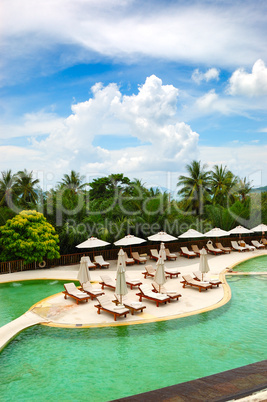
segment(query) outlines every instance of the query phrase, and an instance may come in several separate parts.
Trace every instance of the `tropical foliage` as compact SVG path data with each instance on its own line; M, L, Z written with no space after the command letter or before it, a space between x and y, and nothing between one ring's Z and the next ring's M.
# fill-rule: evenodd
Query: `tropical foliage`
M59 240L61 254L77 253L76 245L83 241L90 236L96 236L111 243L127 234L131 233L144 238L163 229L176 237L191 227L201 231L211 227L218 226L228 231L239 223L250 228L261 222L267 223L267 193L252 193L252 184L245 178L239 178L225 166L217 165L210 169L199 161L192 161L186 168L186 174L178 177L177 187L177 198L157 188L149 188L138 178L132 180L120 173L94 179L90 183L85 183L85 177L74 171L64 175L55 187L45 192L38 187L39 183L32 172L22 171L14 174L9 170L0 174L0 225L5 225L8 220L14 218L18 219L17 214L23 210L35 210L41 212L49 223L54 227ZM11 254L7 254L2 240L2 259L11 258ZM20 232L19 237L24 234Z

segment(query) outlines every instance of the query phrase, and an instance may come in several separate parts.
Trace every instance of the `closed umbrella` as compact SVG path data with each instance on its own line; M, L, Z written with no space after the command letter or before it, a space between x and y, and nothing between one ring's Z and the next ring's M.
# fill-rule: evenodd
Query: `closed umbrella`
M82 284L91 280L87 261L83 259L81 259L80 266L78 273L78 277L77 277L80 283Z
M162 231L148 237L149 242L150 241L156 241L165 242L177 240L177 238L173 236L168 234L165 232Z
M210 269L208 263L207 256L207 252L203 247L200 252L200 257L199 270L202 274L202 282L204 278L204 273L206 273L210 271Z
M125 275L125 256L124 252L121 248L118 254L117 272L116 281L115 293L119 296L120 296L120 304L122 304L122 297L128 293Z
M177 237L179 238L195 238L204 237L204 235L200 232L194 229L190 229L188 230L182 234Z
M164 261L163 254L164 248L163 250L164 245L162 242L161 247L159 254L159 257L157 263L156 262L157 267L154 279L155 281L159 286L159 294L160 292L160 286L165 284L166 283L166 279Z

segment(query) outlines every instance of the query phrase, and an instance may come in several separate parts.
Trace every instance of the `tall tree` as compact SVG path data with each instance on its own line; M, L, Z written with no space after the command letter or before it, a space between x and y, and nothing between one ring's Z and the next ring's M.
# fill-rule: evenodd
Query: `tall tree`
M11 205L12 199L14 195L14 186L16 179L16 175L13 175L11 170L6 170L8 171L3 171L1 172L0 187L0 206L7 206Z
M233 202L234 200L233 194L231 194L231 190L236 184L238 179L232 172L228 170L226 166L219 165L215 165L211 174L211 192L213 197L212 199L214 205L220 205L224 207L227 206L227 202L229 201Z
M76 172L73 170L72 169L70 175L66 174L63 175L63 178L60 183L59 181L60 187L61 188L66 188L71 190L72 192L77 193L87 185L87 183L83 183L85 176L81 176L78 172Z
M245 202L247 198L247 197L250 192L252 188L252 182L248 181L246 177L245 177L242 179L241 177L237 183L236 187L236 191L240 198L242 202Z
M19 171L16 176L16 180L14 186L15 191L18 196L19 202L22 206L27 207L27 206L36 205L38 197L36 186L39 182L39 180L33 178L33 172L28 172L25 168L24 171Z
M204 205L207 200L210 193L210 172L206 170L208 166L205 164L201 167L201 161L194 161L189 164L185 166L189 176L179 175L177 187L183 187L177 193L184 198L186 209L191 211L197 215L202 215L204 212Z

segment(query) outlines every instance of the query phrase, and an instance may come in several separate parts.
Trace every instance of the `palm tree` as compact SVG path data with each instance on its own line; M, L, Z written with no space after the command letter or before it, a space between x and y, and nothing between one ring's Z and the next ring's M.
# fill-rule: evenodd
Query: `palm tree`
M80 173L76 172L73 170L72 169L70 175L66 174L63 175L63 179L62 180L59 184L60 184L60 188L67 188L71 190L75 194L84 188L87 184L88 183L82 183L85 178L85 176L80 176Z
M15 182L14 187L16 194L17 194L21 204L24 206L29 206L29 204L36 204L38 200L37 188L36 190L35 186L39 183L39 179L33 179L33 172L28 172L25 168L24 171L20 171L17 173Z
M211 190L213 197L213 205L220 205L224 207L227 205L227 201L230 197L232 202L234 201L233 196L231 198L231 190L236 184L238 179L231 171L227 170L226 166L219 165L215 165L213 169L215 169L211 173Z
M12 199L12 197L14 193L14 186L16 178L16 177L17 176L12 174L11 170L6 170L8 171L2 171L1 173L2 177L0 180L0 206L7 206L11 205Z
M210 191L210 172L206 171L207 165L205 164L201 167L201 161L197 161L193 160L190 164L186 165L186 169L189 175L190 176L179 176L177 186L182 186L181 190L178 191L178 194L184 197L186 209L193 211L197 215L202 215L204 211L204 206L205 202L208 198Z
M246 177L245 176L243 180L241 177L237 183L237 186L236 191L241 199L242 203L243 202L247 199L247 196L250 192L252 188L252 182L249 181L248 182Z

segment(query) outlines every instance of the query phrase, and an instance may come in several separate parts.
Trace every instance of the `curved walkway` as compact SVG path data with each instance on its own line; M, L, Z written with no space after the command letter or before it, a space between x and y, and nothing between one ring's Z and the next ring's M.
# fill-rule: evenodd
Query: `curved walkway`
M183 288L181 282L181 275L190 274L198 270L199 262L197 258L189 260L183 257L178 257L176 261L167 261L165 266L170 268L178 267L181 273L178 278L168 280L164 287L170 290L176 290L183 295L179 301L172 301L166 305L156 306L155 302L144 300L146 308L142 314L132 315L128 314L126 319L121 317L115 323L112 315L104 312L98 315L95 306L96 302L91 300L87 303L76 304L74 300L70 298L64 299L64 295L60 293L38 302L27 312L15 320L0 328L0 350L22 330L32 325L40 324L53 326L79 328L139 324L177 318L199 313L220 307L228 301L231 297L230 289L225 280L225 273L235 265L244 260L262 255L267 255L267 250L242 253L233 252L229 254L218 256L208 255L210 270L208 277L213 279L220 277L224 285L198 293L197 289L189 287ZM35 279L52 279L77 280L79 265L21 272L1 275L0 282L5 282ZM116 261L110 261L110 269L90 271L92 281L99 282L102 271L115 280L116 274ZM127 268L127 275L133 279L141 279L143 283L151 283L151 279L143 279L144 265L135 265ZM137 300L136 288L131 291L128 287L129 292L127 297ZM106 287L104 292L112 298L114 292ZM149 264L155 265L154 261L149 260Z

